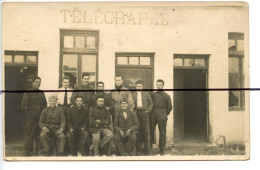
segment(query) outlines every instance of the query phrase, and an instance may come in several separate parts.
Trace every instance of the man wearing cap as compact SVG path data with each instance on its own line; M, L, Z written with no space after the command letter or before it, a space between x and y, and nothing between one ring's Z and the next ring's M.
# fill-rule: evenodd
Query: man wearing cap
M41 78L39 77L34 77L32 84L32 88L28 91L35 91L33 92L25 92L21 103L21 109L25 112L26 116L25 123L25 144L24 148L25 152L25 156L29 156L33 151L34 138L35 139L37 139L40 133L40 130L38 126L38 123L42 110L47 107L47 102L43 91L38 89L40 88L41 82Z
M91 147L90 146L90 150L94 149L94 156L98 156L99 154L99 145L102 150L109 142L110 142L114 135L113 134L111 129L109 125L111 124L111 120L109 111L105 108L104 103L104 97L102 96L98 96L97 95L96 100L97 103L95 107L90 108L89 113L89 131L92 135L92 141L93 143ZM103 136L101 140L101 135Z
M150 132L151 140L151 146L152 146L154 139L154 131L157 124L158 124L159 132L159 147L160 149L159 154L162 155L164 154L164 150L166 145L166 133L167 117L170 113L172 109L172 103L171 99L169 95L163 91L164 83L164 81L160 79L158 79L156 83L157 88L157 92L153 93L152 96L153 104L153 108L152 112L150 116L150 128L151 134Z
M122 99L121 101L121 105L122 109L117 113L116 113L114 122L115 134L114 141L118 150L120 155L123 156L133 156L135 152L134 150L136 143L136 136L139 125L137 117L135 111L130 111L128 108L128 103L127 99Z
M145 151L144 152L145 155L149 155L150 153L150 120L149 116L152 110L153 106L153 102L151 97L149 93L145 91L143 91L143 82L140 80L136 82L136 90L138 91L133 92L132 95L136 106L135 109L136 110L139 123L139 126L137 138L137 148L136 146L137 151L137 155L141 155L142 153L142 143L144 142Z
M127 99L130 110L133 110L135 106L134 101L132 95L129 90L125 87L123 87L123 79L122 75L116 75L115 78L115 90L111 92L111 93L113 104L114 108L113 106L114 112L112 114L113 120L114 118L116 113L120 111L118 110L121 110L121 106L120 103L122 99Z
M85 146L88 135L88 131L89 117L88 112L84 106L83 108L83 97L81 96L76 96L75 106L70 108L68 113L67 116L67 124L66 122L67 128L67 134L66 132L67 141L69 148L69 155L75 155L82 156L85 152Z
M94 90L91 86L90 88L89 82L90 76L88 73L84 73L83 75L82 73L82 84L75 87L74 90L80 90L78 91L73 91L71 99L71 103L75 104L74 101L75 103L75 98L78 96L82 96L83 98L83 102L84 100L83 106L87 108L88 111L90 107L90 102L92 94L93 94Z
M51 141L54 140L56 145L57 152L57 156L63 156L64 152L64 147L66 142L66 138L63 132L64 132L65 127L66 123L64 113L62 108L56 106L57 102L57 96L55 95L50 95L48 99L49 105L49 107L45 108L42 112L38 124L41 130L42 130L40 134L40 141L43 148L43 153L47 156L51 154Z

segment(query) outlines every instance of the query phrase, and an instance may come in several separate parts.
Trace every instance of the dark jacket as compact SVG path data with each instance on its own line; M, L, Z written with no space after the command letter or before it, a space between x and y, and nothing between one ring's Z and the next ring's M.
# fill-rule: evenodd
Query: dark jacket
M96 106L96 98L99 96L103 96L104 98L104 105L105 107L109 107L109 109L110 113L113 109L113 105L111 96L103 92L96 92L96 93L92 95L90 105L90 107L92 107Z
M39 118L43 109L47 107L47 102L43 91L41 90L36 90L38 92L25 92L23 96L23 98L21 104L21 108L26 114L26 119L35 120L36 125L37 124L39 120ZM36 89L29 89L31 90L35 90Z
M76 92L78 91L73 91L71 99L71 103L75 104L75 100L77 96L82 96L83 98L84 105L89 109L90 107L91 96L93 95L94 91L94 89L88 85L87 86L79 85L75 87L74 90L88 90L86 91L82 91Z
M74 106L70 108L68 113L67 116L67 126L68 130L71 129L76 129L83 128L87 130L88 128L89 121L89 117L88 112L86 108L82 106L81 108L76 107L78 106Z
M65 130L66 122L64 113L62 108L56 106L56 107L53 108L49 107L45 108L42 112L40 117L39 122L38 124L41 129L43 129L43 127L46 127L50 129L58 129L63 128L61 129Z
M132 93L133 98L135 103L135 107L136 105L135 109L139 109L145 111L151 112L153 107L153 102L151 97L149 93L144 91L141 92L142 98L142 106L141 108L137 108L137 93L136 91Z
M153 106L153 111L155 110L162 109L160 110L165 110L167 115L169 115L172 109L172 103L171 99L169 95L163 91L158 91L152 94Z
M90 107L89 114L89 132L91 133L95 133L101 129L104 128L111 129L109 125L111 124L111 118L109 113L110 112L106 110L105 107L102 107L96 106L91 108ZM98 123L94 120L100 120L100 122Z
M139 125L137 117L135 111L126 110L127 114L127 116L126 120L123 114L123 110L122 110L118 112L117 112L115 116L114 125L115 131L119 133L121 130L125 131L129 129L131 129L131 132L136 133L137 133L137 131L139 127Z

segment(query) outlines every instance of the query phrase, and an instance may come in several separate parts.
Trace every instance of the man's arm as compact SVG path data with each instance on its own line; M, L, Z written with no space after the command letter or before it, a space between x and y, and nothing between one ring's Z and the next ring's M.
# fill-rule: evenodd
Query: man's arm
M127 97L129 108L133 110L135 107L134 101L132 95L130 91L127 91Z
M61 127L64 131L65 130L66 124L65 116L63 110L63 109L60 108L59 110L60 114L59 113L60 123L60 129Z
M84 113L85 113L84 117L84 121L83 128L87 130L89 125L89 115L87 110L85 110Z
M106 119L103 121L100 122L104 125L110 125L111 123L111 119L109 111L105 110L106 114Z
M72 112L73 112L72 108L69 108L67 114L66 113L67 119L67 123L66 124L68 129L71 129L72 127L71 121L72 119Z
M41 113L41 114L38 124L41 130L45 127L46 127L46 117L47 109L44 109Z
M167 93L166 95L166 107L167 115L169 115L172 109L172 102L170 97Z
M115 114L114 123L114 128L116 132L120 132L122 130L119 126L119 113L117 113Z
M94 113L94 108L91 108L89 111L89 126L95 127L96 123L95 124Z
M22 99L21 105L21 109L24 111L28 109L29 107L29 96L30 94L26 92L25 92Z
M42 108L46 108L47 107L47 103L45 95L43 91L42 92L42 102L41 106Z
M150 112L151 112L153 107L153 102L151 97L149 93L147 93L148 109L147 107L147 111Z
M137 131L139 127L138 119L136 114L137 113L133 111L132 113L132 117L134 124L130 127L131 131Z

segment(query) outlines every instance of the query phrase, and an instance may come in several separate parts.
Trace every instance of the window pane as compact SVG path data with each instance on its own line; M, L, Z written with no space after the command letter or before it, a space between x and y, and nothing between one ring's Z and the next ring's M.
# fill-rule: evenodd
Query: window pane
M195 59L195 66L205 66L205 59Z
M5 62L8 63L12 63L12 55L5 55Z
M127 65L128 63L128 58L126 57L117 57L117 64L122 65Z
M237 40L237 51L244 51L244 40Z
M78 56L75 54L64 54L63 57L63 70L66 71L77 71Z
M174 58L174 66L183 66L183 59L181 58Z
M193 59L184 59L184 66L193 66Z
M27 56L26 59L26 63L36 63L37 61L37 60L36 56Z
M96 55L82 55L82 72L96 72Z
M75 85L78 84L77 79L77 72L63 72L63 77L67 76L68 77L70 78L70 84L71 88L74 88Z
M90 76L89 83L90 87L94 88L95 90L96 80L96 73L90 72L82 72L81 75L81 77L84 73L88 73Z
M229 107L239 107L240 105L240 101L241 91L229 91Z
M75 47L78 48L82 48L80 49L85 48L85 37L83 36L75 36Z
M95 49L96 47L96 41L95 37L87 37L86 39L87 49Z
M140 65L151 65L150 57L140 57Z
M239 73L239 58L231 57L229 57L229 73Z
M14 62L17 63L23 63L24 61L24 55L15 55Z
M137 57L129 57L129 65L139 65L139 58Z
M236 50L235 40L230 39L229 41L228 39L228 46L229 50L234 51Z
M74 37L72 36L64 36L64 48L74 48Z

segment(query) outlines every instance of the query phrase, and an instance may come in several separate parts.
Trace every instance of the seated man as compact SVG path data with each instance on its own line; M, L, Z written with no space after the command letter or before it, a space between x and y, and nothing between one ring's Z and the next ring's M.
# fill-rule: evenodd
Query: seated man
M83 97L78 95L75 99L75 106L71 107L67 115L67 131L66 135L69 148L69 155L75 155L82 156L83 153L84 155L85 149L85 145L88 135L88 131L87 131L89 120L88 113L87 109L83 106Z
M57 156L62 156L64 153L64 147L66 142L66 138L63 132L65 128L66 123L64 114L62 108L56 106L57 102L57 97L56 95L52 95L48 97L49 107L45 108L42 112L38 124L41 130L42 130L40 134L40 141L42 145L44 154L48 156L49 154L50 156L50 148L52 144L51 142L54 138L55 141L54 144L56 144L57 153Z
M111 120L109 111L107 110L106 109L104 105L104 97L102 96L97 96L96 100L97 104L96 106L91 108L89 112L89 132L92 133L92 141L93 143L90 149L90 150L94 149L94 155L97 156L99 155L98 149L99 147L99 145L102 150L106 144L108 144L113 137L113 134L111 129L109 125L111 124ZM100 139L102 134L103 137L102 140Z
M121 104L122 110L116 113L114 122L114 126L116 134L114 138L114 141L121 156L133 156L134 154L134 147L136 144L137 137L136 136L139 125L137 117L135 112L128 109L128 103L126 99L122 99L124 100L121 100Z

